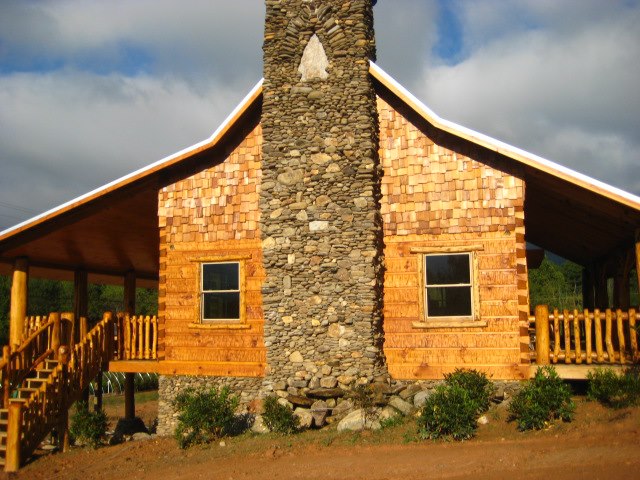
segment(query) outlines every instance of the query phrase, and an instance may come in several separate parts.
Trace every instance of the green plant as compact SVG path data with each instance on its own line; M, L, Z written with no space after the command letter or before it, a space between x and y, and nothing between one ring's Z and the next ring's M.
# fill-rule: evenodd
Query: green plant
M543 429L557 419L565 421L571 421L575 410L575 405L571 397L571 389L558 375L555 369L551 365L538 368L533 379L521 390L517 393L509 406L509 420L515 420L519 430Z
M477 427L476 417L479 407L478 403L466 389L457 384L444 383L436 387L435 391L426 401L418 418L418 435L424 439L433 439L444 438L458 440L464 440L472 437Z
M262 415L265 424L269 430L273 432L287 435L295 433L299 431L299 419L294 415L292 410L287 406L283 405L278 402L277 398L273 396L270 396L265 398L263 405L264 411Z
M373 422L376 418L376 400L375 395L370 386L371 385L357 385L354 389L349 392L349 397L357 409L362 409L364 413L366 422L369 423Z
M177 425L174 435L181 449L194 444L208 443L227 434L234 423L234 415L239 402L238 397L231 394L227 386L220 389L214 387L209 390L201 390L187 389L176 396L172 406L179 412Z
M402 415L399 414L392 416L380 420L380 426L382 430L396 427L401 425L405 422L405 418Z
M107 428L107 416L104 410L96 411L91 411L88 407L86 402L80 402L76 404L75 413L71 416L70 434L74 440L90 446L96 449L100 444L101 440L105 433Z
M478 403L478 413L483 413L487 411L490 405L491 397L495 391L495 387L485 373L472 369L464 369L456 368L454 372L444 375L445 383L452 385L457 385L464 389L469 393L470 397Z
M613 408L622 408L634 405L640 404L640 367L637 366L625 369L619 375L611 369L599 369L588 372L587 377L589 383L587 395L590 400L595 400L603 404Z

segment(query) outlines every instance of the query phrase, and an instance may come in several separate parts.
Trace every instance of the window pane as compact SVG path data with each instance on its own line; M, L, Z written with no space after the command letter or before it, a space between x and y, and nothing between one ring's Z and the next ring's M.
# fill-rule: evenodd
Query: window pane
M426 268L426 285L447 284L453 284L470 283L470 273L469 262L470 256L467 254L450 254L446 255L429 255L425 256Z
M240 294L236 292L227 292L223 293L203 293L203 319L207 320L216 319L240 319Z
M203 264L203 282L202 287L203 291L218 290L239 290L239 265L236 263L214 263L212 264Z
M428 309L427 313L428 317L468 316L472 316L471 301L471 287L435 287L427 288L427 295Z

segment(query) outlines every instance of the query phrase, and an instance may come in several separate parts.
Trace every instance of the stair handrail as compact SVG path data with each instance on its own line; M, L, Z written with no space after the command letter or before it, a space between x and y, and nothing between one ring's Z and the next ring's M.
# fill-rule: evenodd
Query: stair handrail
M19 347L12 351L10 346L4 346L2 358L0 362L0 388L2 395L3 408L7 408L11 389L17 386L30 376L37 367L46 359L56 355L62 339L64 335L63 322L73 323L72 319L66 314L51 312L48 321L42 324L27 337L23 341Z
M88 332L84 338L70 349L63 345L57 351L71 352L60 356L62 362L55 367L45 382L23 403L10 403L7 437L7 449L5 471L9 472L18 470L22 460L28 458L44 438L56 424L59 418L66 418L66 413L73 402L80 398L82 392L101 369L105 369L114 354L113 344L115 317L111 312L106 312L100 322ZM65 431L58 434L64 435Z

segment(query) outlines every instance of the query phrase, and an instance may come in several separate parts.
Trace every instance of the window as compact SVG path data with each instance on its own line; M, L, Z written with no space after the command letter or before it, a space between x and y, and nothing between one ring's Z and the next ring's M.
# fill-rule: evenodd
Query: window
M201 322L218 321L241 321L241 285L240 262L218 262L214 263L201 263L201 318Z
M413 322L413 328L438 328L478 326L486 326L486 322L480 318L479 289L479 274L477 256L477 252L484 249L482 245L473 245L459 246L443 245L441 246L416 246L410 248L410 252L419 255L419 320Z
M473 314L472 253L428 254L424 256L425 312L426 318L473 318Z

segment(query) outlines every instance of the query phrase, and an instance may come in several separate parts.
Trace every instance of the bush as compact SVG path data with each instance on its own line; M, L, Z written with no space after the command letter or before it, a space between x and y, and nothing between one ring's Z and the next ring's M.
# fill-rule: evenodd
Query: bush
M76 442L88 445L96 449L99 446L107 428L107 416L103 409L96 412L89 409L86 402L80 402L76 404L75 412L71 418L70 433L72 437Z
M226 386L219 390L215 387L208 390L196 391L192 389L188 389L178 394L173 403L174 408L179 412L177 425L174 435L181 449L194 444L208 443L227 434L233 426L235 411L239 402L238 397L232 395Z
M519 430L543 429L556 419L560 418L564 421L571 421L575 410L575 405L571 397L571 389L558 375L553 366L538 367L533 379L514 397L509 407L510 420L515 420Z
M490 405L490 401L495 389L494 385L484 373L472 369L468 370L456 368L454 372L444 375L445 383L452 385L456 385L467 391L471 398L478 403L478 414L486 412Z
M612 369L599 369L588 372L587 377L589 381L587 396L591 400L596 400L603 404L613 408L623 408L640 403L640 367L635 367L624 369L620 375L616 374Z
M263 406L264 412L262 415L264 423L270 431L287 435L295 433L299 431L299 419L294 415L292 409L277 402L277 398L273 396L270 396L265 398Z
M435 391L426 401L418 418L418 433L421 438L427 439L450 438L456 440L464 440L472 437L477 427L476 417L479 409L479 404L466 389L457 384L445 383L437 387Z

